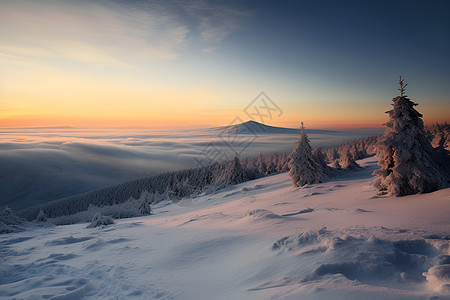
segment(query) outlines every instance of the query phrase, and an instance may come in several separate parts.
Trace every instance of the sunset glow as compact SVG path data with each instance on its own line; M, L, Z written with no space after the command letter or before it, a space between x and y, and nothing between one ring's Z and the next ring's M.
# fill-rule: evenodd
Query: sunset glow
M227 3L199 1L188 2L80 1L3 1L0 5L0 127L48 126L120 126L187 127L229 124L263 90L284 110L280 117L271 119L269 123L278 126L297 127L300 119L313 128L378 127L387 119L383 112L389 109L391 99L397 94L396 79L402 73L409 84L408 95L418 103L426 123L447 121L450 109L448 84L449 78L449 21L440 11L445 2L436 2L425 9L430 13L422 17L422 3L413 3L405 8L390 3L388 9L382 9L388 3L372 4L371 10L356 6L359 11L345 17L345 21L335 24L336 10L344 10L346 5L324 9L294 2L286 3L286 8L277 7L275 3ZM388 20L400 9L408 11L410 31L421 30L400 41L393 35L398 23ZM322 27L315 23L315 18L326 20ZM367 23L361 27L362 18L367 18ZM433 54L423 52L433 47ZM373 36L367 40L368 31Z

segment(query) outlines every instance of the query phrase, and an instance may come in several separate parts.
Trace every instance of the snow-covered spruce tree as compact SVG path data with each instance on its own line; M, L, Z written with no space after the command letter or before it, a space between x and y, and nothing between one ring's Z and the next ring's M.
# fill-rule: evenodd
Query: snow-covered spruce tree
M237 153L235 153L235 155L233 159L227 164L225 171L225 176L226 184L231 185L237 184L240 183L247 181L247 177L243 168L241 165L239 157Z
M139 199L139 204L138 208L140 213L143 215L151 215L152 213L152 212L151 208L149 204L145 199L141 199L140 201Z
M340 165L342 169L347 170L354 170L359 168L361 167L357 164L349 150L348 150L341 156L340 161Z
M298 187L302 186L306 184L312 184L321 182L324 178L324 175L321 167L316 161L313 156L311 147L307 136L304 130L303 122L302 121L300 139L296 144L294 149L290 156L289 167L289 175L294 186L294 187Z
M330 177L332 176L332 172L331 168L327 165L325 156L322 152L322 150L319 146L312 151L313 156L315 160L321 168L324 175L328 177Z
M287 153L283 153L280 157L280 158L277 164L277 172L281 173L285 172L289 170L288 164L289 158L288 160L289 156Z
M374 182L375 186L382 192L386 192L395 196L401 196L413 194L430 192L438 189L446 180L439 167L436 153L425 134L424 127L421 114L414 108L417 104L412 102L404 93L406 86L400 76L400 95L393 99L393 109L387 112L390 119L385 125L385 131L379 142L377 153L378 163L381 168L375 171L376 178Z
M0 234L20 231L24 229L22 225L24 225L25 221L14 213L12 209L11 209L6 206L6 208L2 210L0 210Z
M150 205L154 200L154 195L150 193L146 190L144 190L141 194L140 198L138 200L138 208L139 212L143 215L151 215L152 213L152 211Z
M265 162L265 160L262 154L261 152L256 163L257 168L260 174L263 176L265 175L267 170L267 166Z
M41 208L39 212L39 213L36 218L35 221L36 222L45 222L47 221L47 217L43 210Z
M329 148L329 150L327 154L328 161L331 163L339 159L339 155L336 149L336 146Z
M277 172L276 167L277 166L276 161L278 160L277 155L276 153L267 157L267 169L265 175L269 175Z
M450 178L450 151L447 150L447 143L445 135L443 132L439 132L441 133L437 136L437 146L434 148L437 154L437 158L439 166L441 166L442 171L444 172L447 179L448 181Z

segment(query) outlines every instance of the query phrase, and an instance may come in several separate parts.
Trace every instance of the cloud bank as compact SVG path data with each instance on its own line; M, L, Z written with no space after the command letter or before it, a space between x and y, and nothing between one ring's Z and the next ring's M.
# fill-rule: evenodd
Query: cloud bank
M298 138L297 134L264 135L239 137L236 144L246 148L230 149L230 141L221 136L219 131L198 129L173 132L163 131L152 131L144 129L115 129L101 130L69 128L30 128L28 129L0 129L1 138L0 143L0 206L7 205L15 209L20 209L30 205L49 201L133 179L197 166L208 163L215 159L232 159L235 150L241 151L241 157L255 157L261 153L290 151ZM310 134L312 145L323 145L336 143L357 137L353 134L346 135ZM215 157L215 150L226 156Z

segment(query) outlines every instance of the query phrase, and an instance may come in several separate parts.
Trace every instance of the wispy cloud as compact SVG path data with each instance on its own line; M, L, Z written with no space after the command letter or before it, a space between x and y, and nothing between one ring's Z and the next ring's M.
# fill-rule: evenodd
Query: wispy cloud
M161 59L172 59L178 56L177 50L184 42L189 29L176 20L167 18L157 13L142 9L135 5L124 5L116 2L106 1L91 3L80 1L46 1L2 2L0 13L0 23L2 38L0 44L0 51L5 55L17 55L25 57L36 57L41 58L56 57L91 63L120 65L136 59L148 60Z
M205 49L212 49L234 31L241 27L242 18L247 15L238 10L222 5L217 5L202 1L184 2L140 2L128 1L124 2L103 0L93 2L64 0L60 1L46 0L37 2L32 0L18 1L5 0L0 5L0 32L2 36L0 43L0 54L3 60L11 58L10 62L19 62L28 58L37 58L41 59L58 58L93 64L122 66L156 60L177 59L188 42L188 36L199 36L206 44Z
M186 8L189 13L200 21L198 28L202 37L207 41L220 42L230 34L235 31L241 28L242 19L250 14L245 12L229 7L223 5L217 6L209 4L204 1L196 1Z
M242 28L245 18L249 17L253 14L249 11L223 4L216 4L206 1L200 0L198 1L193 1L186 5L185 9L192 18L198 22L196 29L198 33L208 45L202 50L205 52L213 52L217 45L231 34L236 31Z

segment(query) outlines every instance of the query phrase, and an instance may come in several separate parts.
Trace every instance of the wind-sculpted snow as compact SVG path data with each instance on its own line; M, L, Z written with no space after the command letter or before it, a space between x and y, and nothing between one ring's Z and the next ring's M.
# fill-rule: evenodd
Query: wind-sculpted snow
M440 265L443 253L428 243L425 238L406 240L395 240L395 236L388 240L377 238L373 236L368 236L366 231L362 230L352 233L333 231L323 228L315 231L307 231L277 240L272 246L272 250L282 252L286 255L294 255L298 260L298 265L305 265L306 261L314 260L316 263L310 266L309 270L303 269L298 275L303 283L318 280L322 277L334 274L339 274L350 280L355 280L359 282L381 286L392 287L400 284L425 283L427 279L432 280L434 285L440 285L445 289L445 283L448 278L448 265Z
M84 242L84 241L92 239L92 237L84 237L76 238L72 236L70 236L68 237L62 238L54 240L49 241L44 244L47 246L53 246L66 245Z

